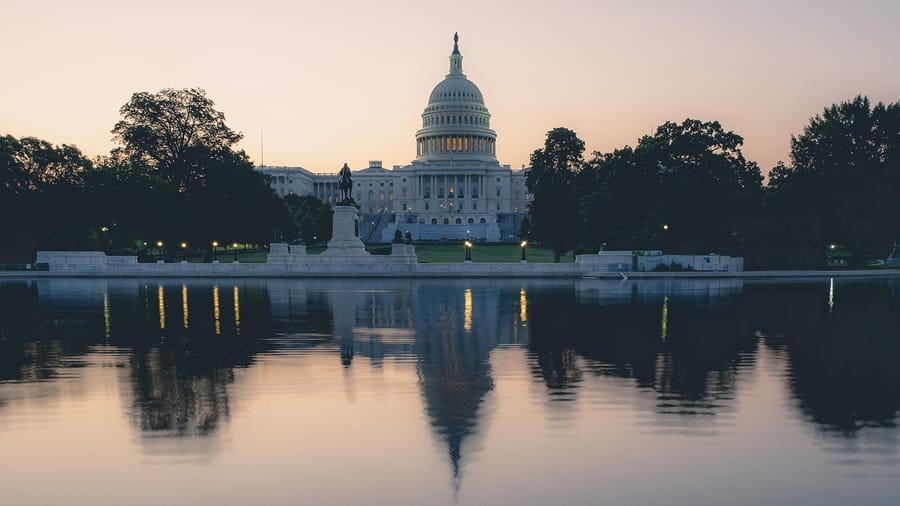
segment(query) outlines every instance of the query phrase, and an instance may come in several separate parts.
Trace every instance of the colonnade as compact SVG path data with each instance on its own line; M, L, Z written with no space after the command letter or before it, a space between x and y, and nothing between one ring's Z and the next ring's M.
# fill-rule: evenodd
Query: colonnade
M417 140L417 156L436 153L449 153L453 152L466 153L495 155L495 147L496 139L487 136L455 135L440 135L421 138Z
M417 176L417 196L427 198L478 198L485 196L484 187L484 177L480 175L460 174L443 174L441 175L421 175Z

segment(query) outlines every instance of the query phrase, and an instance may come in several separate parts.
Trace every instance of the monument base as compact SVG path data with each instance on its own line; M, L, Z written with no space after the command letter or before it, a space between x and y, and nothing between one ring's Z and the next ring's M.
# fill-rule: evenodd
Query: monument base
M358 235L359 225L358 209L352 205L336 205L333 209L333 229L332 238L327 244L326 250L321 253L321 257L339 259L352 262L366 261L372 261L372 256L366 250Z

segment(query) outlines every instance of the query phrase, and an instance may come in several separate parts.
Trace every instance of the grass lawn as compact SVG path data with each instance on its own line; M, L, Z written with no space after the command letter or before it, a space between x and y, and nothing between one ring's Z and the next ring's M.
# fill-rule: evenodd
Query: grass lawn
M521 255L521 247L516 244L497 244L475 243L472 250L473 263L516 263L520 261ZM416 244L416 252L420 263L460 263L464 261L464 248L461 244ZM553 253L551 249L543 247L529 246L526 251L528 261L532 263L548 263L553 262ZM238 261L248 263L261 263L266 261L266 252L252 252L244 253L238 252ZM390 245L369 245L366 249L379 253L390 252ZM217 256L220 262L226 263L232 261L234 255L230 250L226 255L220 251ZM310 247L307 254L320 254L325 247ZM573 262L571 251L561 257L561 262L568 263ZM188 258L190 262L203 261L199 258Z

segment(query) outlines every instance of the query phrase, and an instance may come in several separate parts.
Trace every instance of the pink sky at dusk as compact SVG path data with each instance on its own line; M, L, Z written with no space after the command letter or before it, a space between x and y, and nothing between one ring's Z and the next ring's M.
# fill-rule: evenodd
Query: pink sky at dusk
M575 130L591 150L609 151L635 142L666 120L718 120L745 138L744 154L766 172L780 159L788 160L790 134L800 134L810 118L829 105L863 93L875 102L900 101L899 36L900 4L892 1L664 1L444 2L168 1L144 3L98 0L80 1L0 0L0 43L6 49L0 89L0 135L36 136L57 144L74 144L93 157L112 148L110 131L132 92L187 87L202 87L226 116L228 125L246 135L240 146L259 164L261 131L265 136L265 164L301 166L316 172L334 172L345 162L358 169L374 158L388 166L405 164L415 157L414 135L432 87L447 73L453 33L459 31L464 71L481 89L498 135L498 159L514 167L522 167L550 129L561 125Z

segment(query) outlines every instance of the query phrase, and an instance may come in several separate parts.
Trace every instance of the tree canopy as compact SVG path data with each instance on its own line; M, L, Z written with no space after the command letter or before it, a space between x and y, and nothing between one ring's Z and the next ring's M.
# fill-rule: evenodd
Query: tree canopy
M639 248L660 248L675 252L706 252L739 253L747 222L758 209L762 193L762 176L757 164L746 160L741 151L743 137L724 129L720 123L687 119L681 123L667 122L657 128L654 134L642 137L635 148L627 147L606 154L598 153L588 162L581 178L579 205L585 224L584 242L594 247L606 243L616 247Z
M147 92L134 93L129 102L119 109L123 118L113 127L114 140L120 144L123 154L133 161L158 171L161 176L182 190L203 182L206 171L205 164L209 159L231 150L233 145L241 139L242 135L230 129L225 123L224 114L214 108L214 104L201 89L164 89L154 94Z
M884 258L890 253L891 243L900 238L900 156L900 103L871 105L867 97L858 96L851 100L833 105L811 119L802 134L791 138L791 166L780 164L771 171L769 184L771 221L780 218L786 222L777 230L776 240L787 242L798 236L803 241L795 246L806 253L804 263L823 260L820 253L831 243L852 250L854 263L860 263L867 257Z
M581 223L573 198L572 184L583 165L584 142L571 130L564 128L555 128L547 133L544 147L533 152L531 156L531 168L527 174L526 183L533 198L529 206L530 228L530 237L548 245L553 249L555 261L559 262L561 255L577 241Z

